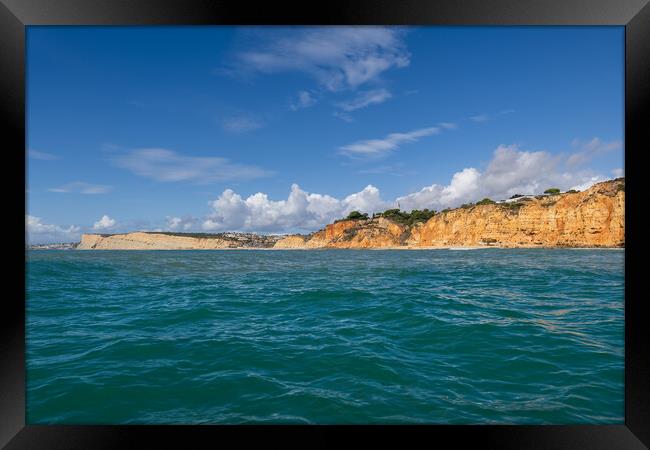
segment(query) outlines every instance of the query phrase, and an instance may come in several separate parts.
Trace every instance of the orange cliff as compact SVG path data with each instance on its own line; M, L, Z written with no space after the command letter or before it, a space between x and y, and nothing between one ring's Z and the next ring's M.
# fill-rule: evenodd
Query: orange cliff
M472 205L438 213L427 221L410 226L392 222L382 217L364 220L345 220L336 222L309 236L291 236L278 241L273 248L404 248L497 246L502 247L624 247L625 237L624 218L625 204L624 177L596 184L586 191L525 198L505 203Z

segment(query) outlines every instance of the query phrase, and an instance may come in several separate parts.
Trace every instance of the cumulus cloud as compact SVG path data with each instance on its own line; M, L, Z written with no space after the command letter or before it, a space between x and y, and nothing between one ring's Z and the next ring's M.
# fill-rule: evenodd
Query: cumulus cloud
M354 89L363 84L377 80L386 70L408 66L411 60L403 39L404 30L393 28L370 26L349 27L339 26L337 27L318 27L292 28L289 34L286 29L266 30L258 34L261 41L258 48L237 53L235 60L227 70L230 74L255 73L302 72L314 78L321 87L330 91L336 91L344 89Z
M60 156L45 152L38 151L33 149L29 149L28 152L28 156L30 159L39 160L55 160L60 159Z
M296 99L290 104L290 109L295 111L313 106L317 101L313 94L307 91L302 90L298 92Z
M28 241L32 243L74 242L80 240L80 227L72 225L66 228L53 224L44 223L40 217L26 215L26 228Z
M269 176L270 172L257 167L233 163L223 157L202 157L186 156L171 150L162 148L147 148L132 150L116 156L112 159L114 165L128 170L140 176L164 182L191 182L199 184L206 184L234 180L247 180Z
M378 89L361 92L354 98L345 102L341 102L337 104L343 111L349 112L365 108L371 105L382 103L392 98L392 94L386 89Z
M360 141L340 147L341 153L347 156L356 157L377 157L384 156L390 152L400 147L400 145L407 143L417 142L420 138L440 133L443 127L439 126L425 128L419 129L404 133L392 133L381 139L373 139Z
M246 116L236 116L227 118L222 121L222 126L224 130L229 132L238 134L247 132L255 130L263 127L264 125L262 122L254 118Z
M273 232L286 232L296 230L312 230L320 228L326 224L349 213L354 210L373 212L382 210L389 206L381 197L378 189L370 184L361 191L350 195L341 200L328 195L309 193L301 189L297 184L293 184L287 200L271 201L265 193L257 193L245 199L230 189L225 190L217 199L210 203L214 211L202 224L203 229L223 231L228 230L239 230Z
M596 137L587 142L576 139L572 142L572 146L579 149L578 151L573 153L567 160L567 166L577 166L585 164L591 161L595 157L601 154L622 149L622 142L618 140L608 142L604 142L597 137Z
M538 194L550 187L556 187L564 190L573 189L584 190L597 182L605 180L603 176L587 171L568 171L565 157L553 155L545 151L522 151L515 145L506 146L501 145L494 151L493 156L484 171L473 168L466 168L454 174L449 185L434 184L397 199L401 208L405 210L428 208L439 209L458 206L463 203L477 201L484 197L489 197L496 200L508 198L515 194Z
M63 193L67 193L96 194L101 194L108 193L112 188L112 186L106 185L92 184L84 182L73 182L65 184L59 187L47 189L52 192Z
M104 230L113 228L117 224L116 220L113 219L106 215L103 215L101 219L98 221L94 223L93 228L95 230Z

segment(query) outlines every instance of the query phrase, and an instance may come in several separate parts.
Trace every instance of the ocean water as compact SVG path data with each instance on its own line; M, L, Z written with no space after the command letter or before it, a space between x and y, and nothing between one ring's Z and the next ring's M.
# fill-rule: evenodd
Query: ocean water
M34 424L283 423L314 424L391 423L468 424L500 423L533 424L624 423L624 250L513 249L482 249L478 250L363 251L335 250L307 251L30 251L27 256L27 423Z

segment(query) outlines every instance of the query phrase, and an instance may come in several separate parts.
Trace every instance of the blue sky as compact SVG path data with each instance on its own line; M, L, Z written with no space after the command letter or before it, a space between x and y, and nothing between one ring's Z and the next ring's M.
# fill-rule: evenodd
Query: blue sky
M496 199L517 193L535 193L552 186L584 189L594 182L623 175L624 85L624 28L618 27L143 27L27 27L28 236L32 242L77 240L81 232L119 232L135 230L298 232L312 231L354 209L372 212L390 207L443 209L488 196Z

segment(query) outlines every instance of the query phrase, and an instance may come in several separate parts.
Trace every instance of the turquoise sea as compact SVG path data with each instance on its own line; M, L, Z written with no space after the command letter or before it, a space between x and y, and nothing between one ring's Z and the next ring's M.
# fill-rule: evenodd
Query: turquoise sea
M472 424L495 423L534 424L624 423L624 250L517 249L482 249L465 251L443 250L396 251L356 250L286 251L243 250L221 251L30 251L27 255L27 423L34 424L283 423L315 424L389 423Z

